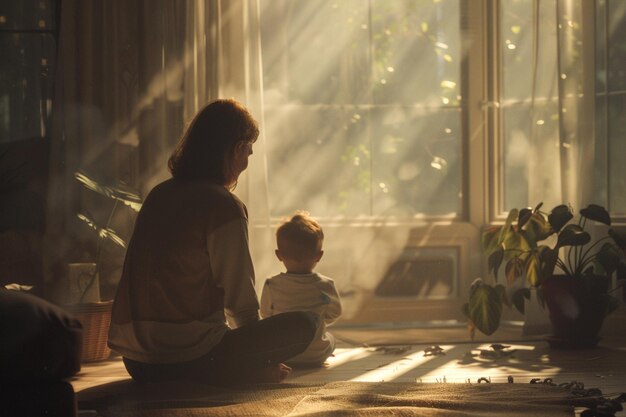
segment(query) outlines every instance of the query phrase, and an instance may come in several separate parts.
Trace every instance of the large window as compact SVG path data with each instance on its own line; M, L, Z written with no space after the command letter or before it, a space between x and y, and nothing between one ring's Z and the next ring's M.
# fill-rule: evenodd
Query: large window
M268 149L268 180L270 215L280 216L304 207L319 216L400 216L443 216L457 218L463 216L463 107L465 102L462 92L463 64L461 22L461 2L457 0L427 1L398 0L344 1L275 0L261 5L265 127Z
M268 218L273 221L298 209L308 210L331 225L325 266L344 288L372 289L374 293L397 296L432 279L447 289L440 294L429 290L419 296L433 303L403 303L395 299L371 308L375 317L393 307L404 312L421 307L423 311L411 317L448 315L457 310L473 278L485 276L479 238L485 224L500 220L509 209L544 203L547 208L562 203L577 205L592 202L605 205L614 213L626 213L626 169L621 160L626 153L626 130L623 119L626 78L626 3L619 0L472 0L274 0L260 3L263 95ZM415 253L415 267L400 275L388 265L404 265L403 253ZM449 273L437 271L431 259L451 259ZM391 273L393 291L384 280ZM327 218L348 219L331 223ZM259 227L269 227L264 218Z
M481 218L492 219L513 208L534 205L541 201L548 207L564 202L574 204L591 201L608 206L614 214L626 214L626 168L619 158L626 153L626 131L622 124L626 81L626 17L626 3L616 0L589 2L566 0L499 0L479 2L417 0L279 1L261 3L261 33L270 216L280 216L304 207L320 216L430 218L470 219L467 206L490 212ZM482 100L484 110L494 108L494 117L486 121L482 136L491 147L491 175L486 178L482 169L470 169L469 150L480 141L469 132L466 119ZM466 184L485 182L491 190L493 203L472 205ZM485 57L466 53L480 40L466 37L480 25L490 25L482 39ZM484 73L469 75L470 61L484 59ZM471 8L480 5L486 12L482 18L469 19ZM469 95L469 84L483 85Z

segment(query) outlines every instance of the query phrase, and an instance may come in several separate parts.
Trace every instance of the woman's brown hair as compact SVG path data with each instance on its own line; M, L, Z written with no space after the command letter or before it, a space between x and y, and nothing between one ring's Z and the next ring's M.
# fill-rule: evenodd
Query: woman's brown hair
M210 179L222 185L229 185L233 175L232 166L234 147L240 141L254 142L258 138L259 132L258 124L245 107L234 99L218 99L208 104L198 112L183 135L168 161L168 168L174 178L187 180L198 179Z

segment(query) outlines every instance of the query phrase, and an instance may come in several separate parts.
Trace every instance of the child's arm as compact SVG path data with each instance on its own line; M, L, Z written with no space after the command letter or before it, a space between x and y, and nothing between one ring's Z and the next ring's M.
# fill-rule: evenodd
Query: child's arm
M266 318L272 316L272 307L271 309L272 302L271 297L270 282L268 278L265 283L262 292L260 303L260 313L262 318Z
M327 325L334 323L341 315L342 311L342 307L340 297L332 280L325 291L329 298L330 298L330 302L326 310L324 320Z

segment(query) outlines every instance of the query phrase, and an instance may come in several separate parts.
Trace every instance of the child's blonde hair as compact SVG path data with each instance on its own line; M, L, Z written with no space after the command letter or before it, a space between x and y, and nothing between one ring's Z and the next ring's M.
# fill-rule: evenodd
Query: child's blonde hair
M308 212L304 211L297 211L290 219L282 223L277 230L276 235L278 249L284 257L298 261L308 261L317 256L321 250L324 237L323 231L321 227L315 220L311 218Z

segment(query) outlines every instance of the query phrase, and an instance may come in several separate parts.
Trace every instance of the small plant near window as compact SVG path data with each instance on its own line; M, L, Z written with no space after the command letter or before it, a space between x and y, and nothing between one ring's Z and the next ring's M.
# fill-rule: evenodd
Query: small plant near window
M87 275L87 282L80 287L82 291L79 302L82 302L89 290L95 285L100 266L103 244L107 240L125 249L127 244L110 225L117 208L121 202L129 207L134 211L139 212L143 202L139 194L126 184L120 181L113 185L108 185L92 176L81 170L74 173L74 177L86 188L99 194L114 200L114 202L105 225L101 226L87 214L82 212L77 213L77 217L84 222L92 229L96 232L99 239L97 245L95 260L96 268Z
M619 306L619 300L611 295L619 288L609 288L609 278L619 266L625 264L626 236L611 227L611 217L604 207L593 204L581 210L575 222L571 207L559 204L548 213L541 211L542 203L533 208L512 209L503 225L491 227L482 234L482 245L488 260L489 271L494 277L496 284L492 286L478 278L471 286L469 302L463 306L463 311L470 321L469 325L472 338L476 329L487 335L494 333L499 326L503 305L514 306L523 313L525 300L529 295L529 286L541 290L550 280L570 277L576 287L575 301L581 313L592 305L603 318ZM509 300L504 285L498 283L498 274L503 264L506 281L511 284L521 277L525 277L527 285L513 293ZM593 221L605 225L602 236L594 240L587 229ZM548 238L557 238L552 247L544 243ZM547 295L544 290L542 300L548 303L552 315L551 300L545 300Z

